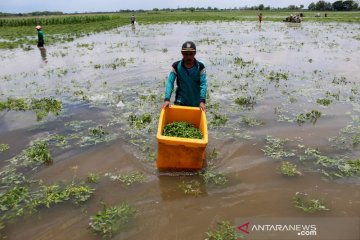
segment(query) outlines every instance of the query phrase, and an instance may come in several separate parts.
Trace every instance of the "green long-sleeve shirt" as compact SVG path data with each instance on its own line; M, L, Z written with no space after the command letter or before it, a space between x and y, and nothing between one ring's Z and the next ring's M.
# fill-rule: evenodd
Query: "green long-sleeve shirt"
M38 41L40 42L44 42L45 40L44 34L42 30L38 31Z

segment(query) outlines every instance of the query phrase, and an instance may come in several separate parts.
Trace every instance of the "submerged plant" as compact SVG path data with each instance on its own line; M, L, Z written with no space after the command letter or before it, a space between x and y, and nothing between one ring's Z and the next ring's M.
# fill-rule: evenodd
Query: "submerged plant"
M9 148L10 150L10 146L7 144L0 144L0 153L8 150Z
M210 123L211 124L216 127L218 127L225 124L228 120L228 119L225 115L221 115L221 114L214 113L213 116L213 117Z
M114 175L110 173L106 173L105 176L107 176L112 180L116 180L128 186L129 186L135 183L141 183L145 181L145 177L143 173L138 171L134 171L126 174Z
M168 124L164 127L163 134L165 136L173 137L188 138L197 139L201 139L204 137L203 136L200 130L193 125L189 123L185 122L173 122Z
M200 175L203 179L205 183L208 183L216 185L223 185L227 183L228 181L228 180L224 174L215 172L213 168L207 168L209 169L204 169L204 170L200 172Z
M222 221L217 223L217 229L212 231L206 232L206 236L205 240L235 240L239 239L240 235L236 232L236 228L229 223L231 222L226 221Z
M352 160L341 158L331 158L322 154L321 152L316 149L311 148L307 148L305 151L305 156L301 157L302 160L305 160L309 158L309 157L314 159L316 164L321 166L323 169L322 168L322 173L329 177L335 176L336 177L340 177L351 176L355 175L360 174L360 169L359 167L360 163L360 159L356 160Z
M202 192L200 188L200 182L196 180L192 180L190 181L183 181L178 185L181 190L182 190L184 194L189 195L198 195L202 193Z
M93 193L95 189L83 184L76 184L73 182L65 186L57 184L49 185L43 185L41 184L32 186L24 185L17 185L9 187L0 193L0 211L1 215L6 217L6 219L11 219L18 216L22 216L26 214L31 214L37 212L41 207L45 207L49 208L54 205L65 201L72 200L75 204L80 204L88 200Z
M300 176L302 175L300 171L297 170L296 165L291 163L287 161L283 161L279 167L278 170L282 175L293 177L294 176Z
M260 126L264 124L264 122L263 121L252 118L245 116L241 116L240 122L241 121L243 123L244 123L249 126L253 127L254 126Z
M240 97L239 97L235 99L235 103L241 106L248 107L248 108L250 107L254 107L252 106L256 103L255 98L254 96L248 96L246 97L242 96Z
M240 66L242 68L246 66L247 65L253 63L250 61L245 61L240 57L235 57L234 60L234 64Z
M55 100L57 99L50 98L32 99L30 103L27 99L21 98L8 98L7 101L1 102L0 103L0 111L5 110L12 110L16 111L23 110L21 111L29 110L33 110L36 114L38 122L39 121L40 121L45 117L51 112L55 115L59 115L62 109L62 105L61 101Z
M207 152L206 159L209 161L211 161L217 158L219 154L219 152L214 148L211 152Z
M273 138L272 136L267 136L266 139L266 144L264 147L264 149L260 149L264 152L265 155L277 160L280 160L287 157L295 156L295 154L284 150L284 145L285 141L281 139L277 138Z
M295 198L294 196L293 203L294 207L298 208L302 210L307 213L312 213L318 211L324 211L329 210L324 204L322 200L316 199L309 199L308 195L304 193L297 192Z
M131 126L136 127L134 128L140 129L144 128L152 122L152 118L150 114L146 113L146 114L139 115L139 116L132 114L128 117L128 121L130 125Z
M109 239L116 233L122 230L125 226L135 214L136 210L131 207L126 203L123 203L119 205L112 207L108 207L104 205L102 210L95 215L90 217L89 227L96 233L107 239Z
M94 136L97 137L102 137L107 134L109 133L103 129L105 128L101 125L98 126L94 128L89 128L89 134Z
M277 72L271 71L267 77L271 82L275 82L275 87L279 87L279 84L280 80L288 80L288 76L289 77L288 73Z

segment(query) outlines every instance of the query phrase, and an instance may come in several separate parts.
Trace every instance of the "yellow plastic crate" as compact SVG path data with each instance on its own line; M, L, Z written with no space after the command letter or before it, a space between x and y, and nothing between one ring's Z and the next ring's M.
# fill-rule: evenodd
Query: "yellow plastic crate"
M157 168L161 170L164 169L190 169L201 169L204 165L205 151L208 141L208 132L207 127L206 114L197 107L193 107L175 106L173 105L169 108L162 109L159 120L157 135L158 149L157 164ZM164 126L175 121L181 121L191 123L201 131L203 135L203 139L196 139L173 137L168 137L163 135Z

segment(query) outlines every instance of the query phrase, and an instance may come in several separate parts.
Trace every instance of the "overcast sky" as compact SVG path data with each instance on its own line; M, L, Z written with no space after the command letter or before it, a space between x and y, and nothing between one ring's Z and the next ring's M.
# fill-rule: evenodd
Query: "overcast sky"
M0 0L0 12L23 13L35 11L60 11L68 13L73 12L83 12L106 11L117 11L121 9L130 9L134 10L139 9L167 8L188 7L208 7L208 6L220 8L228 8L250 6L258 5L262 3L266 6L277 7L285 7L291 5L298 5L303 4L306 8L311 2L315 2L318 0L240 0ZM330 0L329 2L335 2Z

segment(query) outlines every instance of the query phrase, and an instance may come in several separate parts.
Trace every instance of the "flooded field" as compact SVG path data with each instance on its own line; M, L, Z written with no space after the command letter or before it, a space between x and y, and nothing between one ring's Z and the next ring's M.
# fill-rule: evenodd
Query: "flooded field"
M299 25L271 22L265 22L261 27L254 22L209 22L185 24L138 25L135 30L128 26L80 38L72 42L49 46L46 50L32 49L1 50L0 100L21 99L28 104L35 106L34 99L55 99L62 105L44 116L34 107L29 107L26 111L6 110L0 111L0 131L1 205L9 207L1 209L0 230L9 239L102 239L89 228L90 218L106 206L117 206L124 202L137 211L112 239L202 239L223 220L235 225L235 218L253 217L360 217L360 49L360 24L342 23L303 23ZM208 79L207 115L209 134L206 169L199 172L161 173L156 170L156 129L165 89L165 83L172 63L179 60L181 43L192 39L197 45L197 58L206 64ZM57 184L67 186L72 184L89 187L82 202L72 190L68 198L37 205L29 214L25 206L30 203L26 197L5 197L19 185L27 196ZM298 205L295 200L299 193L321 202L321 207L312 212ZM45 146L51 156L45 165L29 161L36 146ZM74 195L76 204L68 200ZM47 189L47 197L54 190Z

